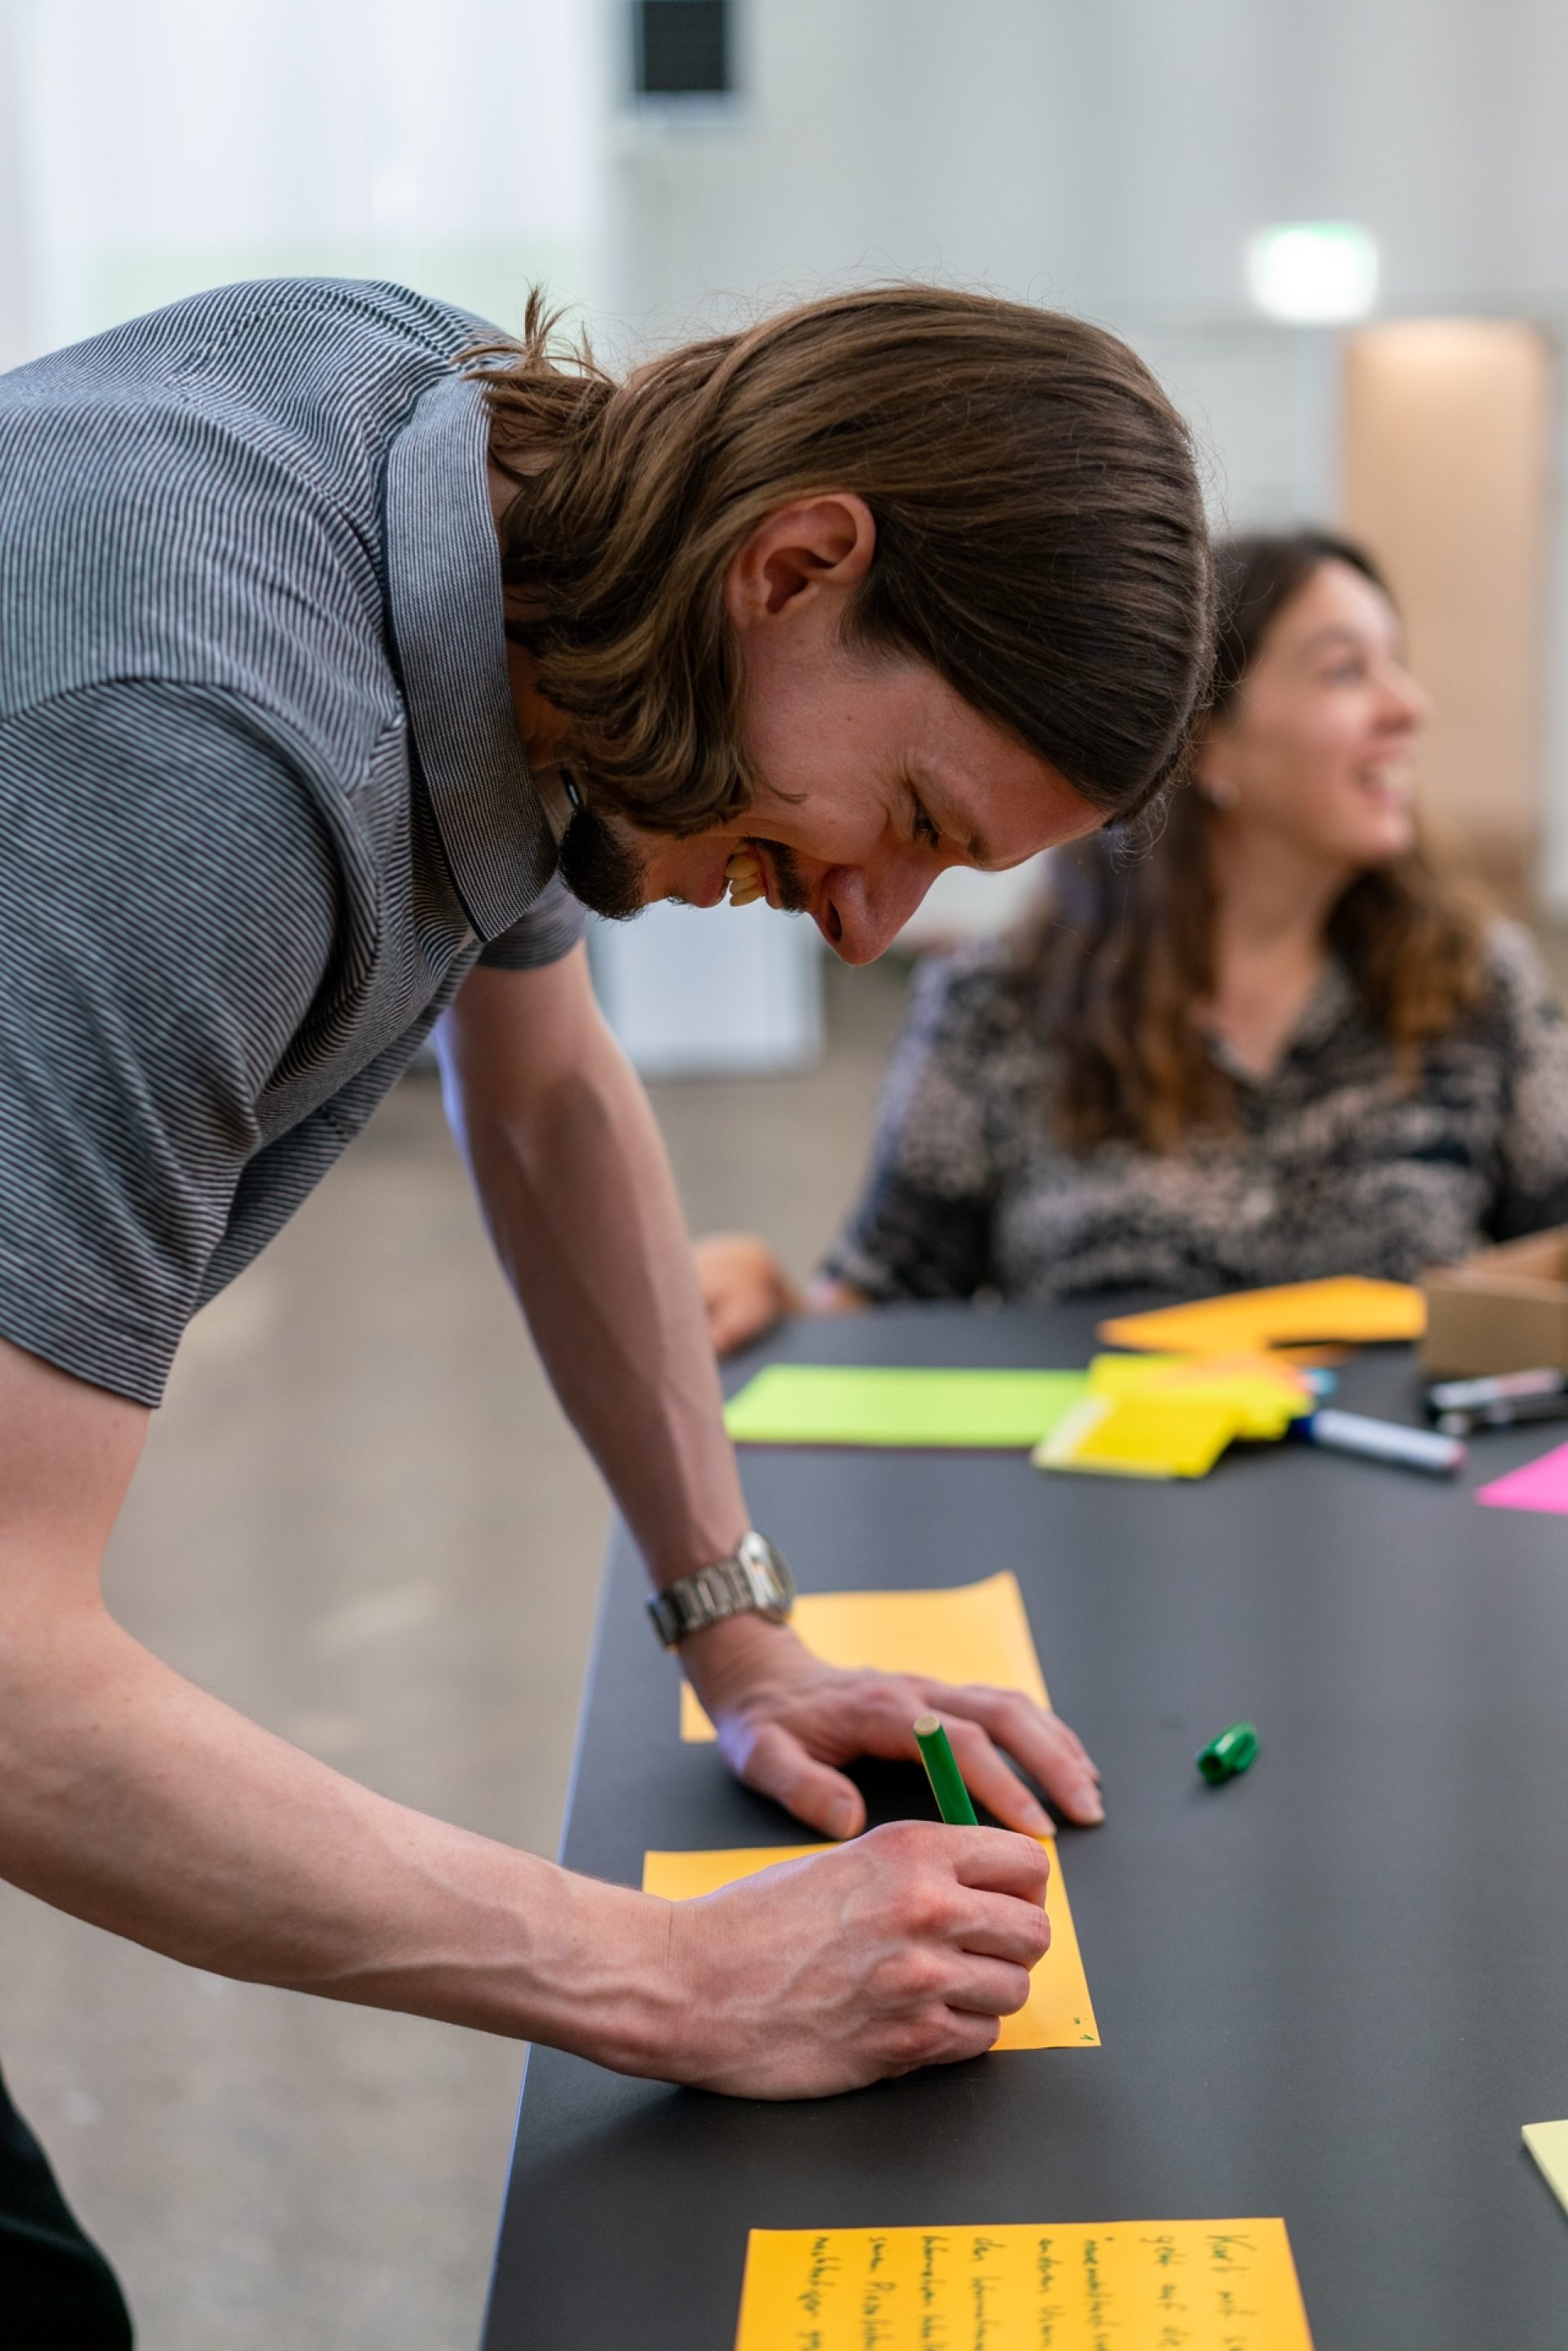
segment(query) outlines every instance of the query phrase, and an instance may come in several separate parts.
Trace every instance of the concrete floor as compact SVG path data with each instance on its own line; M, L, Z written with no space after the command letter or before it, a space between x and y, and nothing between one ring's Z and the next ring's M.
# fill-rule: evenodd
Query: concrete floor
M140 1638L196 1681L343 1770L400 1800L549 1855L556 1847L607 1511L597 1480L562 1419L489 1257L428 1075L406 1081L277 1244L192 1326L110 1555L110 1604ZM16 2099L50 2148L67 2194L119 2270L150 2351L467 2351L476 2341L521 2068L520 2047L449 2028L244 1986L182 1969L0 1886L0 2043ZM693 1228L756 1225L805 1272L854 1186L903 982L886 966L831 975L829 1056L802 1077L663 1084L654 1090Z

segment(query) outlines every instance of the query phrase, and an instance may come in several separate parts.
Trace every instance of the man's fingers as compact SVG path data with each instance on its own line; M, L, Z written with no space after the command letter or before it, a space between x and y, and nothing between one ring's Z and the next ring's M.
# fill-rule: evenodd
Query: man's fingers
M971 1796L1007 1826L1032 1837L1054 1834L1054 1824L1034 1796L978 1725L961 1717L948 1715L944 1722L960 1771Z
M948 2063L961 2062L985 2054L994 2044L1000 2030L1000 2017L996 2011L976 2013L962 2010L950 2009L951 2019L950 2043L940 2062Z
M952 1932L959 1946L963 1951L991 1959L1005 1961L1027 1970L1035 1967L1050 1947L1051 1932L1047 1911L1039 1903L966 1887L967 1912Z
M979 1956L967 1959L954 1972L954 1982L946 1994L946 2005L961 2011L995 2017L1015 2013L1024 2006L1029 1996L1030 1976L1023 1965Z
M959 2063L983 2055L995 2043L1000 2030L1000 2015L994 2011L983 2014L945 2004L908 2025L896 2036L885 2071L897 2076L928 2065Z
M955 1689L931 1685L931 1701L948 1720L951 1740L953 1719L968 1719L982 1729L993 1748L1002 1749L1039 1782L1067 1818L1081 1824L1095 1824L1105 1817L1096 1767L1074 1732L1061 1719L1020 1693L978 1687ZM987 1806L1011 1824L1045 1834L1013 1809L1004 1810L987 1794Z
M1034 1839L1004 1829L950 1827L933 1832L942 1838L942 1851L959 1883L967 1887L1012 1897L1037 1907L1044 1902L1050 1872L1049 1857Z
M794 1735L773 1723L759 1727L736 1771L744 1783L773 1799L804 1823L837 1840L854 1837L865 1824L865 1805L858 1791L845 1775L811 1757Z

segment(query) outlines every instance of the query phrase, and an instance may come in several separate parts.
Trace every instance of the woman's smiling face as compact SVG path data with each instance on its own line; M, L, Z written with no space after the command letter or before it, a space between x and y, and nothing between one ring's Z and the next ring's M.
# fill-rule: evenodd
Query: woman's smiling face
M1234 712L1213 727L1198 756L1198 776L1220 807L1240 823L1277 832L1324 865L1355 872L1390 862L1407 852L1415 840L1415 747L1429 709L1427 696L1405 667L1398 618L1383 590L1347 562L1326 559L1272 621L1244 679Z

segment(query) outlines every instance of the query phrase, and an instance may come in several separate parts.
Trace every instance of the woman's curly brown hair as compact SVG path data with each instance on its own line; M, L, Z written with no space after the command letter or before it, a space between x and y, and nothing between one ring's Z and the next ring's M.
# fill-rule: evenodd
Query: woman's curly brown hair
M1213 994L1215 894L1210 844L1215 810L1199 789L1172 794L1162 830L1145 853L1133 858L1100 834L1054 852L1047 904L1019 937L1023 977L1052 1041L1060 1075L1054 1126L1065 1147L1084 1155L1114 1139L1161 1153L1179 1151L1197 1131L1224 1131L1236 1119L1235 1088L1213 1058L1194 1013ZM1361 872L1346 887L1328 917L1327 942L1349 970L1373 1018L1393 1044L1399 1079L1414 1083L1423 1044L1450 1029L1483 995L1480 908L1435 870L1419 843L1395 862ZM1324 561L1345 562L1389 594L1373 559L1355 543L1322 530L1237 536L1216 549L1220 622L1209 718L1220 721L1235 706L1269 628Z

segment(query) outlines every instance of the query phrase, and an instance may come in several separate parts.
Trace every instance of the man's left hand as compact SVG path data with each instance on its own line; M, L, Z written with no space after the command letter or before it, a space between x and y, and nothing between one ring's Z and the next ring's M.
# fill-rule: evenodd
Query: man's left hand
M941 1718L970 1794L1004 1825L1036 1837L1054 1834L1054 1824L1014 1765L1027 1771L1067 1820L1086 1826L1104 1818L1097 1772L1078 1739L1061 1719L1021 1692L982 1686L954 1687L916 1676L838 1668L813 1657L789 1628L747 1614L711 1627L682 1644L681 1662L716 1730L724 1759L742 1782L771 1797L808 1825L837 1839L857 1835L866 1823L865 1801L839 1767L863 1754L891 1760L919 1760L912 1727L916 1716L930 1710Z

